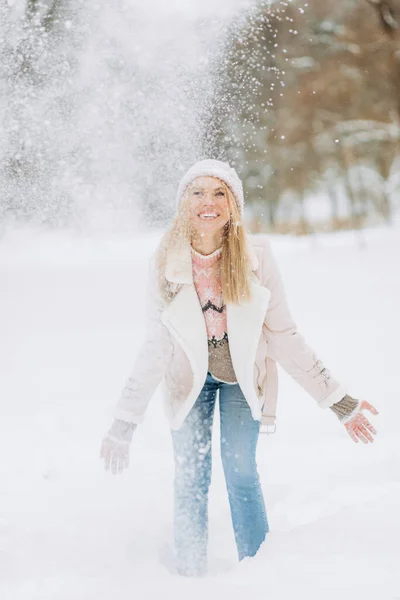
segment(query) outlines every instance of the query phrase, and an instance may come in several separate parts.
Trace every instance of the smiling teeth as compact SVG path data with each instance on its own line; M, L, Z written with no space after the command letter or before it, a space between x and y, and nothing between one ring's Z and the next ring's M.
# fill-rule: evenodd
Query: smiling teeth
M200 218L216 218L218 215L214 213L207 213L203 214L199 214Z

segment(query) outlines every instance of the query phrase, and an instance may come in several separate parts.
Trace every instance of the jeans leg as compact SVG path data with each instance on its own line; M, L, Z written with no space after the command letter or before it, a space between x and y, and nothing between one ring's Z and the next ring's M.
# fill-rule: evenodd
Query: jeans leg
M211 477L211 445L213 417L218 386L208 377L195 404L179 430L172 432L175 467L174 496L174 535L176 552L179 574L193 576L205 574L207 567L208 520L208 494Z
M259 422L252 418L251 411L238 384L232 385L222 384L220 388L221 453L231 512L232 521L239 559L255 555L265 539L269 529L264 500L256 464L256 450L259 433Z

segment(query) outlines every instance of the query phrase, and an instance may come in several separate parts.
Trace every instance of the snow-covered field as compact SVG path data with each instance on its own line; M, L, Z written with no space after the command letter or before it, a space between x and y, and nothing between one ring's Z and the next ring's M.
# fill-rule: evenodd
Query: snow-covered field
M273 238L273 244L285 278L290 305L301 331L336 377L349 384L350 393L368 399L381 413L371 419L379 432L373 444L355 444L329 410L323 411L283 372L281 379L277 432L260 440L258 456L271 531L259 555L238 565L217 444L210 500L210 575L202 580L183 579L169 572L161 559L171 538L172 488L173 469L170 437L157 391L144 422L133 439L130 470L117 477L105 472L99 457L100 441L111 420L113 409L143 335L144 286L148 257L157 242L158 234L132 239L83 239L22 231L8 234L0 244L0 596L1 600L40 600L211 599L349 598L400 599L400 282L399 277L400 227L365 232L363 249L353 233L298 240Z

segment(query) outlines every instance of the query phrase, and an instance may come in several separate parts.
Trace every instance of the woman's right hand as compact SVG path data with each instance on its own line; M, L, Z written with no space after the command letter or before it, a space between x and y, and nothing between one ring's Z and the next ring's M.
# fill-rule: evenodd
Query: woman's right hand
M104 460L104 466L107 471L111 469L112 474L120 474L124 469L129 467L130 442L121 441L109 435L107 435L102 442L100 454L100 458Z
M117 419L114 419L110 428L101 445L100 458L104 459L104 466L107 471L111 469L112 473L116 474L120 473L129 466L129 458L130 444L137 425L133 423Z

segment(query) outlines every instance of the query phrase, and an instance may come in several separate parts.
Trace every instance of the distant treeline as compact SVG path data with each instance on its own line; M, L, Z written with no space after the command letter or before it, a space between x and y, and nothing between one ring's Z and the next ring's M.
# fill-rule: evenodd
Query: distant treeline
M393 166L399 154L400 75L400 0L358 0L308 0L295 2L261 2L240 21L233 24L228 33L223 57L216 66L218 88L210 111L205 143L210 154L236 162L244 179L254 229L305 232L318 228L332 229L362 226L366 222L391 222L397 188ZM316 202L310 205L311 196L328 205L319 212Z

